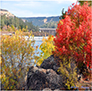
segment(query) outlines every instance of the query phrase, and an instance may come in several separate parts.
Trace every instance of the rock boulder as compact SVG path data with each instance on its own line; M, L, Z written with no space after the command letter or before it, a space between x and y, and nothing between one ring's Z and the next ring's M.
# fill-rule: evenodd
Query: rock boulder
M60 89L62 87L63 87L62 81L62 77L55 72L54 70L50 69L46 69L35 67L31 66L33 67L30 67L28 74L27 81L27 89L36 90L43 90L45 88L50 88L51 90Z
M63 83L63 78L61 77L62 75L58 72L57 71L60 66L59 66L57 62L58 62L58 58L55 58L52 54L51 56L44 60L40 67L37 67L31 66L27 75L27 89L30 90L30 89L33 90L41 90L45 89L46 90L45 88L48 88L52 90L59 89L60 90L64 89L65 85ZM76 66L76 65L72 60L71 65L71 70L73 70Z

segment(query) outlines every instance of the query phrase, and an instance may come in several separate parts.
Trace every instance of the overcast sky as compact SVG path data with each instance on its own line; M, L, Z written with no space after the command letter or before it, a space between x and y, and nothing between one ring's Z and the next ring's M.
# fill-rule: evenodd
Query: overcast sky
M56 16L61 15L61 10L64 8L66 10L69 8L67 7L73 4L71 3L76 3L77 0L0 0L0 5L1 3L0 8L2 9L6 9L13 14L18 17L38 17L47 16L45 17L52 16Z

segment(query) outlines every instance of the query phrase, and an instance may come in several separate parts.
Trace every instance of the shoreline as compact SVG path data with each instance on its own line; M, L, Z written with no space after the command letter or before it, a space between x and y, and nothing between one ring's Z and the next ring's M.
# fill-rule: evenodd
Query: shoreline
M42 32L36 31L38 32L32 32L32 36L33 34L36 38L36 36L39 37L37 36L41 37L45 36L45 37L50 35L52 35L46 32ZM0 31L0 35L9 35L12 36L10 35L15 34L15 31ZM22 32L26 34L24 35L26 36L31 32Z

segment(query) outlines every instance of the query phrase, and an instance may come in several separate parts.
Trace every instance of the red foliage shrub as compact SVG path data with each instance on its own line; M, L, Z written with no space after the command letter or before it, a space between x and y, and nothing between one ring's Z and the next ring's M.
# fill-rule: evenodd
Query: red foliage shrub
M62 58L63 57L65 57L69 59L71 57L76 58L74 59L78 62L77 63L81 62L86 64L87 68L92 68L91 56L91 52L92 48L91 50L92 42L91 38L92 36L92 16L91 7L88 6L88 3L86 3L82 6L81 6L76 3L77 4L71 4L73 5L69 7L67 12L66 13L65 19L60 20L57 27L56 32L57 32L56 36L54 40L56 48L55 53L58 56Z

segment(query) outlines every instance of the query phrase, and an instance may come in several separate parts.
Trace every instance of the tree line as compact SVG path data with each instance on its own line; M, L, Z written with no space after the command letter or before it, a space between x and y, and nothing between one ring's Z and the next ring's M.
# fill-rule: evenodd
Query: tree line
M33 22L27 22L27 19L24 23L23 20L15 16L13 17L7 17L4 15L2 15L1 18L0 26L1 30L5 25L7 26L11 26L9 27L13 26L17 29L22 29L27 27L28 29L28 31L39 31L39 27L37 26L35 26L31 23Z

